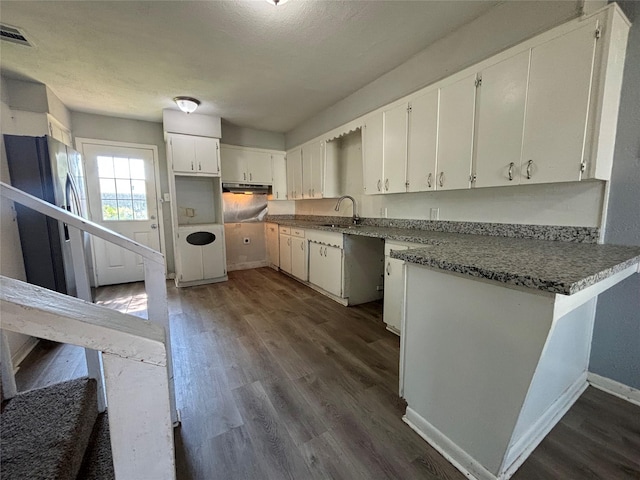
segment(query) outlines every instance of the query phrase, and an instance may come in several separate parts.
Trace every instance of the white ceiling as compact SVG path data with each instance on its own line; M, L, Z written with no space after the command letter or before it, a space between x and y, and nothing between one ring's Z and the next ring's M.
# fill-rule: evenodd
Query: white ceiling
M279 132L286 132L397 66L435 41L482 14L499 2L494 0L420 1L350 1L293 0L276 8L263 0L203 1L51 1L39 2L2 0L0 12L0 22L21 28L33 45L33 49L1 41L0 66L4 76L30 79L47 85L72 110L160 122L162 109L176 107L171 98L178 95L193 96L203 101L198 113L216 115L236 125Z

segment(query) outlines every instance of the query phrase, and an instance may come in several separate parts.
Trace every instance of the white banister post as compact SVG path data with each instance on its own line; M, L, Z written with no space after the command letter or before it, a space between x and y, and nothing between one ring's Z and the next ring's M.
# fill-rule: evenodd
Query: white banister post
M88 274L84 244L84 232L79 229L69 225L68 226L75 282L76 282L76 297L91 303L93 302ZM104 412L106 408L106 400L100 353L95 350L85 348L85 354L88 376L96 380L97 384L97 390L98 412Z
M172 423L176 426L179 422L179 418L176 403L174 378L173 371L170 326L166 286L165 267L165 263L159 263L144 257L145 284L145 288L147 295L147 304L148 320L158 324L165 328L167 355L167 366L169 387L170 407Z
M2 379L2 390L4 399L9 399L15 397L17 394L17 389L13 367L13 363L7 338L3 330L0 330L0 339L1 343L0 358L0 364Z
M109 407L109 426L115 475L116 479L157 480L172 480L176 479L174 440L169 398L168 373L166 367L138 361L134 361L115 355L104 353L103 360Z

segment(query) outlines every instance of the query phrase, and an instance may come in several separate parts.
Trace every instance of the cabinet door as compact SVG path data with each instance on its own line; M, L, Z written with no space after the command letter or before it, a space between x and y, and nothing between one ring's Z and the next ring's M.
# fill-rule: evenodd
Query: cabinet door
M325 268L326 264L324 256L324 250L325 246L318 243L309 242L309 249L308 253L309 265L308 270L309 282L323 289L326 289L325 276Z
M407 172L408 192L430 191L435 189L438 115L439 89L434 89L426 94L412 100L409 116L409 122Z
M222 226L219 226L212 229L211 231L216 237L213 243L208 244L201 247L202 251L203 277L205 279L212 279L222 277L226 274L226 266L225 247L224 230Z
M437 162L438 174L436 180L436 190L465 189L470 187L470 180L473 146L473 137L476 89L475 84L476 76L474 74L457 81L440 89L440 100Z
M484 69L481 73L482 82L478 88L476 133L475 186L480 187L511 185L519 183L523 130L529 68L529 50Z
M193 137L185 135L171 135L169 141L170 146L172 153L172 163L174 172L180 172L193 173L196 171L195 156L195 145Z
M383 316L383 321L390 327L400 333L403 308L404 288L404 274L403 276L404 261L385 256L385 263L384 297Z
M214 138L204 137L194 137L195 163L197 173L216 175L220 175L219 146L219 140Z
M291 236L289 235L280 234L279 239L279 249L280 265L280 269L288 273L292 273L291 250Z
M230 183L246 183L247 179L246 171L247 167L246 159L243 151L236 148L230 148L224 145L223 145L220 152L222 168L222 181Z
M597 20L592 20L580 28L532 49L524 135L521 184L575 181L580 180L590 98L596 40Z
M186 240L188 233L179 232L177 240L178 245L177 252L179 256L179 260L176 265L178 269L177 273L179 280L185 282L201 280L204 278L203 273L203 265L202 250L200 246L193 245L189 244Z
M272 184L272 177L271 158L270 154L263 152L251 152L248 156L247 168L248 182L261 185Z
M287 200L287 186L286 163L285 156L281 154L271 154L273 182L272 192L273 200Z
M389 110L384 111L383 116L384 120L383 125L383 189L384 193L398 193L406 191L407 136L408 134L408 104L401 104Z
M373 194L382 193L383 153L383 114L380 112L367 118L362 131L363 143L363 166L364 194Z
M289 152L286 159L287 165L287 187L289 199L298 199L302 198L302 150L298 148Z
M303 281L308 281L307 266L307 249L306 245L307 241L303 238L295 237L291 236L291 274Z
M324 246L324 261L325 265L324 272L324 290L336 296L342 297L343 290L342 286L343 276L343 250L337 247L328 246Z
M323 198L324 194L324 181L325 151L325 142L316 142L312 148L313 153L312 176L311 180L312 198Z
M312 193L312 187L314 154L314 150L311 143L302 147L302 198L313 198Z
M279 242L278 225L271 223L266 223L265 226L267 249L267 259L270 264L279 267L280 262L279 261Z

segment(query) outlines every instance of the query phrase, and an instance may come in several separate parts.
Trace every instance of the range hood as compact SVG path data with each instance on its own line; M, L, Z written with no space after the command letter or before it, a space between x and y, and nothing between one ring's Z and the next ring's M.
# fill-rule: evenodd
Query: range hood
M241 184L243 183L223 183L223 192L237 193L264 194L268 194L271 186L269 185Z

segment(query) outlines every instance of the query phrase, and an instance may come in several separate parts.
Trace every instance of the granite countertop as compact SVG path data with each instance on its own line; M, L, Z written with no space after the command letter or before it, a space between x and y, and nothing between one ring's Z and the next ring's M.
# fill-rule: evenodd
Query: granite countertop
M292 219L269 219L277 224L309 228L346 234L425 244L425 248L418 248L401 251L392 251L391 256L411 263L547 292L570 295L580 291L624 269L640 262L640 247L576 243L544 240L422 230L411 228L399 228L387 226L361 225L353 227L348 225L329 227L320 225L328 221L304 221Z

